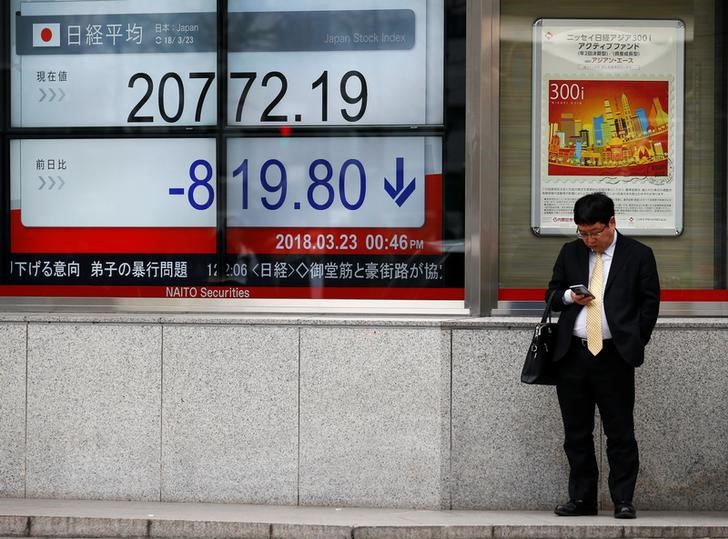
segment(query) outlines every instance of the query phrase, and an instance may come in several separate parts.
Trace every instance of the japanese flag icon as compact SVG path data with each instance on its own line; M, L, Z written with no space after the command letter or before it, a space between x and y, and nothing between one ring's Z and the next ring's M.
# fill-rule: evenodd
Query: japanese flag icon
M60 38L61 32L59 23L47 23L43 24L33 24L33 47L60 47Z

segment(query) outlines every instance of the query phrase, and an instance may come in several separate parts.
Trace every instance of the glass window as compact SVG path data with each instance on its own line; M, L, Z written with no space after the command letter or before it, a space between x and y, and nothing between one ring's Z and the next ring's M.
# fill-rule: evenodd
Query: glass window
M653 205L646 214L658 215L664 203L677 206L669 209L683 218L677 234L668 235L630 221L630 200L617 198L617 224L652 247L657 257L664 299L695 301L728 299L725 293L726 212L725 203L725 127L724 68L723 41L716 47L716 21L722 20L724 10L711 0L677 1L669 4L650 2L635 3L621 0L598 4L570 1L544 3L533 0L511 0L501 3L500 208L500 300L540 300L560 245L573 236L570 224L565 224L560 235L537 234L532 231L532 203L542 204L544 200L532 200L534 176L531 169L533 145L540 143L539 136L549 137L562 165L588 166L612 157L617 142L609 149L595 147L603 143L595 133L599 117L609 126L611 141L617 141L632 167L646 163L664 149L662 145L631 142L628 128L645 128L643 140L659 122L660 107L649 103L632 108L623 96L633 89L648 88L650 95L664 95L664 118L671 114L682 120L677 137L682 131L683 148L675 147L675 155L661 161L670 167L682 165L682 184L668 187L678 189L675 201L664 201L658 192L636 196L643 206ZM627 34L634 25L644 29L671 19L684 26L684 72L675 74L665 67L662 79L678 85L676 95L683 95L681 102L669 102L666 82L663 90L656 81L654 58L643 59L648 67L634 70L634 74L596 77L564 60L562 78L552 77L557 92L556 101L571 102L583 100L581 79L598 78L597 88L614 109L586 115L586 120L571 115L573 111L564 109L558 119L541 118L533 127L532 114L546 106L535 97L532 85L533 28L538 19L561 21L567 29L573 20L573 40L585 35L581 54L591 54L595 61L618 58L629 62L630 55L614 56L612 39L589 30L600 26L600 19L610 19ZM576 193L564 191L562 203L572 208ZM655 182L634 181L631 187L652 189ZM648 147L654 156L638 154L641 146ZM628 50L639 55L638 42ZM584 21L584 32L578 32L580 21ZM535 143L526 133L536 132ZM610 182L604 182L604 190L609 192ZM620 123L619 118L631 118Z
M428 302L429 309L464 312L462 105L448 98L448 57L463 44L445 34L458 14L449 0L368 0L344 5L334 0L280 1L229 0L220 14L217 0L11 1L6 15L11 37L5 76L10 90L7 122L3 124L4 218L0 273L0 297L132 298L214 300L185 305L187 309L267 309L251 300L374 300L372 309L389 310L385 300L413 302L397 309L406 311Z

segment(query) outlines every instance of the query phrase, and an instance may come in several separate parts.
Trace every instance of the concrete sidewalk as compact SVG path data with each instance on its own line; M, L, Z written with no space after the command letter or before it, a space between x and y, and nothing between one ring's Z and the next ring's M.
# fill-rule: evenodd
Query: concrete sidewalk
M0 497L0 537L220 539L404 539L565 538L595 539L612 538L728 538L728 512L639 512L639 518L631 521L617 520L606 512L594 517L558 517L547 511L479 511L459 510L441 511L388 509L176 503L11 499Z

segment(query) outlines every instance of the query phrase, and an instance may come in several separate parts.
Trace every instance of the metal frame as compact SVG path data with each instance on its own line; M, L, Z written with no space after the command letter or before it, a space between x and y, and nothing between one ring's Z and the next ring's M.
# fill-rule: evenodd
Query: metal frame
M662 302L660 305L660 317L724 317L728 316L728 303L724 302L674 302ZM543 310L544 302L528 301L499 301L497 308L493 310L491 314L495 316L540 316Z
M466 305L470 310L471 315L489 316L497 305L499 274L498 260L499 252L499 137L500 67L500 0L495 0L467 1L467 38L466 147L466 204L465 208L466 264L465 286L466 292Z

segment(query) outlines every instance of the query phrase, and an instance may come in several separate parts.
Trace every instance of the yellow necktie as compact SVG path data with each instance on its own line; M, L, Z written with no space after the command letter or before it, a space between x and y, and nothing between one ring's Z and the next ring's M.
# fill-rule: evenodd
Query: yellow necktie
M603 276L602 253L596 253L595 263L589 286L590 291L594 294L595 298L586 306L587 310L586 322L587 338L587 346L590 352L595 356L601 351L603 346L602 339L602 325L601 310L603 291Z

